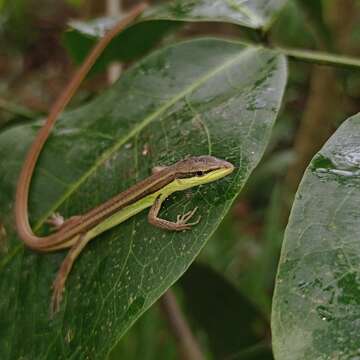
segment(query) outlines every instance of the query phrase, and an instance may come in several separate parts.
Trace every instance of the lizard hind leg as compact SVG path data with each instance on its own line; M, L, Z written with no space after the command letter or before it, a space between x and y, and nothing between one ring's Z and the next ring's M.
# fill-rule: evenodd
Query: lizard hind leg
M84 233L85 234L80 234L76 242L70 249L68 253L62 263L54 281L52 286L53 292L51 302L51 317L59 310L63 292L65 288L65 283L75 261L79 255L90 239L86 235L88 234Z

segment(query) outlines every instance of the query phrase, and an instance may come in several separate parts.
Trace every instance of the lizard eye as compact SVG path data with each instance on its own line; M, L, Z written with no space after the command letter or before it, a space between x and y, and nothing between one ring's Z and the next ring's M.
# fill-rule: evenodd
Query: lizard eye
M204 174L205 173L201 171L197 171L196 174L198 176L203 176Z

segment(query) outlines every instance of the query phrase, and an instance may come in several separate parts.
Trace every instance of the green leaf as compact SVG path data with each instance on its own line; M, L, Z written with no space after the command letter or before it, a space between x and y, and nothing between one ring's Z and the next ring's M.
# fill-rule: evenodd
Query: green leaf
M277 268L278 257L283 237L281 209L282 204L279 184L269 186L269 181L274 181L274 174L270 174L265 168L273 160L281 160L277 157L274 159L264 156L261 163L252 174L251 179L246 185L236 203L236 208L227 215L199 256L201 261L207 263L219 273L223 274L227 281L232 284L235 288L255 305L267 319L270 319L272 290ZM269 205L264 212L264 226L255 234L251 230L254 223L258 225L259 221L258 216L246 209L247 200L256 196L257 201L262 198L266 192L266 197L262 202L268 201ZM245 204L245 210L241 210L242 205Z
M254 0L250 1L244 0L173 0L151 9L146 13L147 18L186 21L204 21L227 22L239 25L253 29L263 29L269 26L278 12L280 11L287 2L287 0Z
M272 315L273 345L276 360L356 359L359 355L360 278L359 265L360 249L359 234L360 230L359 211L360 197L359 193L360 179L360 113L345 122L337 131L314 158L308 168L297 193L286 232L277 276Z
M120 61L127 62L135 59L145 54L150 50L169 32L179 27L179 22L173 21L149 21L151 20L137 23L115 37L97 61L91 71L93 73L101 71L112 61ZM70 29L63 34L63 43L76 63L81 63L85 58L91 49L104 34L108 30L114 26L117 20L110 18L99 18L87 22L77 21L73 21L69 23Z
M334 50L332 42L331 32L326 23L324 17L324 8L322 0L296 0L296 3L302 8L306 15L308 23L310 24L311 28L315 31L315 35L318 41L318 45L324 47L325 45L328 50Z
M153 166L170 164L189 155L211 154L232 161L237 169L232 175L220 181L185 192L174 194L164 205L160 216L170 219L197 206L202 217L200 224L190 231L179 233L167 232L149 225L145 211L103 234L89 244L77 261L68 280L60 313L50 322L49 315L50 287L65 253L39 254L25 248L15 234L12 217L13 195L18 172L26 150L39 128L39 124L15 127L0 134L0 187L1 191L0 214L7 236L1 248L0 278L0 358L5 360L23 357L47 359L77 357L81 353L82 357L103 358L140 315L159 298L164 291L176 281L192 262L220 222L263 154L279 109L286 81L286 59L275 52L218 39L202 39L182 43L157 51L123 74L120 80L91 103L62 115L40 158L32 185L30 200L31 221L37 229L52 212L59 211L66 217L86 211L149 175Z
M235 354L247 351L258 344L262 339L262 335L266 329L266 324L262 315L252 303L244 296L229 282L222 276L209 267L195 262L186 273L179 281L184 293L184 297L186 309L197 324L206 334L209 346L215 359L223 359L230 358ZM268 351L271 354L270 348Z
M112 61L130 61L143 55L151 49L168 33L178 28L182 22L199 22L204 21L227 22L254 29L267 28L288 0L254 0L250 1L238 0L176 0L151 8L145 12L138 22L121 33L112 41L95 65L93 72L100 71ZM63 38L64 44L76 62L81 63L98 39L103 36L105 32L113 27L118 20L113 18L105 17L86 21L71 21L69 31L65 32Z

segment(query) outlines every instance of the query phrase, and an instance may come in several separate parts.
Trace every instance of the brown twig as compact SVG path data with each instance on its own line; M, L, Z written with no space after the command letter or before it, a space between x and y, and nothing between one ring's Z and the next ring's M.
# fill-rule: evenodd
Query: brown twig
M166 318L170 329L177 342L178 348L182 359L187 360L203 360L205 359L195 338L192 333L190 328L183 315L177 303L176 298L173 292L169 289L160 299L160 307Z
M73 77L51 109L50 113L47 120L48 123L53 123L61 112L69 102L75 93L93 65L114 37L122 31L137 17L144 11L147 6L147 3L141 3L131 10L124 20L120 21L116 26L107 32L105 36L97 43Z

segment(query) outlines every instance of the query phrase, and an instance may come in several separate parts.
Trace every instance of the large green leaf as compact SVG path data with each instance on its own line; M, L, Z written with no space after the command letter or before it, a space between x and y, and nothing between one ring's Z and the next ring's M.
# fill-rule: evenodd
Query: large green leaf
M198 205L202 220L193 230L181 233L171 233L148 225L146 211L100 236L87 246L70 275L60 313L50 322L49 317L50 286L65 253L38 254L25 248L15 234L12 216L13 196L17 175L26 150L40 124L14 127L0 134L0 187L1 191L0 216L7 234L0 263L0 359L33 358L103 358L131 325L189 266L218 225L263 153L279 108L286 81L286 62L284 57L272 51L246 46L240 43L214 39L201 39L178 44L156 52L125 73L113 87L87 105L62 115L40 158L31 191L30 206L31 220L37 229L53 211L58 210L66 216L82 213L149 175L153 165L172 163L189 155L211 154L233 162L237 170L230 176L215 183L172 196L165 204L160 216L172 219L177 215Z
M181 22L199 22L204 21L227 22L254 29L267 28L288 0L254 0L250 1L238 0L174 0L152 8L145 12L138 22L117 36L107 48L95 66L94 71L102 70L106 64L114 60L123 61L129 61L142 55L148 51L167 33L177 28ZM64 43L76 62L82 62L93 45L108 30L113 27L118 20L111 18L100 18L87 21L70 21L68 31L64 33Z
M359 210L360 206L360 115L356 115L345 122L337 131L312 161L307 170L297 193L286 232L277 278L272 317L273 344L276 360L353 359L359 358L360 330L360 273L359 269L360 247L359 235L360 231Z
M153 47L168 33L178 28L180 23L176 21L159 21L149 20L147 21L141 21L128 28L123 32L116 36L102 54L92 69L92 74L103 70L107 65L113 61L120 61L127 62L138 58L146 53ZM79 21L73 21L69 23L69 30L63 34L63 43L76 63L81 63L85 58L91 49L104 34L108 30L116 24L117 20L110 18L98 18L87 22Z
M252 1L242 0L174 0L165 3L148 11L146 17L150 18L171 20L192 21L208 21L227 22L236 24L254 29L261 29L269 26L275 16L282 8L286 4L287 0L250 0Z
M268 165L273 166L272 161L282 162L280 158L272 159L267 158L256 168L237 203L238 213L235 208L225 217L207 245L200 254L200 260L209 264L219 273L223 274L224 278L242 294L246 296L261 312L266 318L270 320L271 306L271 297L277 268L278 258L283 237L281 209L282 204L278 184L275 189L266 184L270 179L274 180L274 174L265 168ZM265 212L264 225L255 235L252 229L251 224L258 224L258 218L246 210L242 213L240 207L252 196L259 200L265 193L272 194L269 205Z
M214 359L226 359L235 357L244 360L249 358L238 354L246 353L260 343L264 342L263 335L267 329L263 316L259 312L257 308L228 281L210 267L199 263L194 263L179 281L184 293L184 300L187 311L200 329L206 334L206 338L213 355ZM266 358L263 350L261 359L272 357L269 345Z

